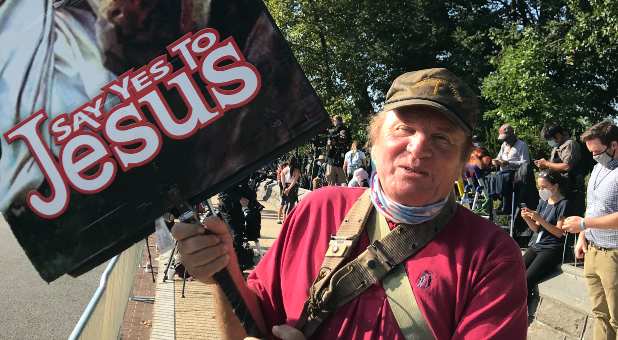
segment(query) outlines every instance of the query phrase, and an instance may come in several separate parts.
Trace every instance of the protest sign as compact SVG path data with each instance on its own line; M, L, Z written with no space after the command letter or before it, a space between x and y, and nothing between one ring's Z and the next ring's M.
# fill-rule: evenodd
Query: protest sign
M90 0L87 4L33 0L7 0L0 4L1 51L0 106L0 210L23 248L43 279L51 281L66 273L79 276L154 231L154 220L177 203L178 197L193 203L203 200L246 176L267 162L305 141L329 124L327 114L262 2L247 0L180 0L174 1Z

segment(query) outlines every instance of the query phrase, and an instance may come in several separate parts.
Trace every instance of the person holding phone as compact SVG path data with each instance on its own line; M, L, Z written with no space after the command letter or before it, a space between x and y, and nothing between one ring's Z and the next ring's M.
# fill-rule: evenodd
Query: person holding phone
M528 145L525 142L518 138L513 127L509 124L503 124L499 129L498 141L502 143L500 150L496 158L492 160L492 164L500 169L498 173L500 179L502 183L501 188L501 206L497 211L498 214L505 215L509 215L512 213L514 182L516 173L522 166L526 166L530 161L530 157Z
M564 241L564 232L561 228L564 216L568 216L567 207L568 202L562 192L564 186L562 183L563 179L559 172L551 170L543 170L537 178L540 199L536 211L528 208L522 203L521 216L528 226L534 233L531 239L528 249L524 255L524 261L526 268L526 275L528 291L528 302L533 296L534 288L546 274L554 270L561 261Z

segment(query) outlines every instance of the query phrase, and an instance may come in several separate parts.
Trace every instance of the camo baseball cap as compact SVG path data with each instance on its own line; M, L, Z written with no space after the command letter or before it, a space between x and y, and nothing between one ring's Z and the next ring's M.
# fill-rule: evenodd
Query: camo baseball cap
M445 68L434 68L405 73L396 78L386 95L386 99L382 111L388 111L402 107L417 106L423 106L430 107L444 114L455 123L463 128L469 135L476 126L479 110L479 101L475 93L455 75Z

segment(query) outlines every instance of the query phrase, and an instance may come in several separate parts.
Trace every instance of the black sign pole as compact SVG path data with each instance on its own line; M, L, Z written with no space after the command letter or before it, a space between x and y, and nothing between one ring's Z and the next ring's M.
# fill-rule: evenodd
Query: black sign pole
M224 269L214 274L213 278L220 287L231 306L233 311L243 326L248 336L261 338L261 333L246 304L234 282L228 269ZM177 188L173 188L170 192L170 196L175 202L177 207L181 207L181 211L193 211L192 217L181 220L181 222L192 223L200 223L199 217L195 209L185 201L181 199ZM206 201L208 208L213 216L215 216L215 211L208 198ZM207 234L212 232L206 230Z
M156 282L154 274L154 270L152 264L152 258L149 246L149 242L148 240L149 236L146 236L146 246L148 254L149 261L148 265L152 276L152 280L154 284Z

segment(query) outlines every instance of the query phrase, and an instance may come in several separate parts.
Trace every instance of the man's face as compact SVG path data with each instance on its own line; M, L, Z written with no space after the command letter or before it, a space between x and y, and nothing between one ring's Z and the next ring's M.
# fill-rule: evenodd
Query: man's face
M553 138L556 143L561 144L565 141L565 137L560 133L556 133Z
M605 152L609 155L614 157L615 159L618 154L618 152L613 151L616 148L611 146L614 145L618 144L616 142L612 142L609 147L603 144L600 139L596 138L594 139L588 140L585 142L588 149L592 154L594 156L599 155Z
M377 172L383 189L387 196L401 204L412 206L420 206L434 203L446 197L453 188L453 183L461 174L464 162L461 155L465 146L466 136L462 129L458 127L440 113L423 107L410 107L387 112L379 134L372 150L372 156L375 160Z

